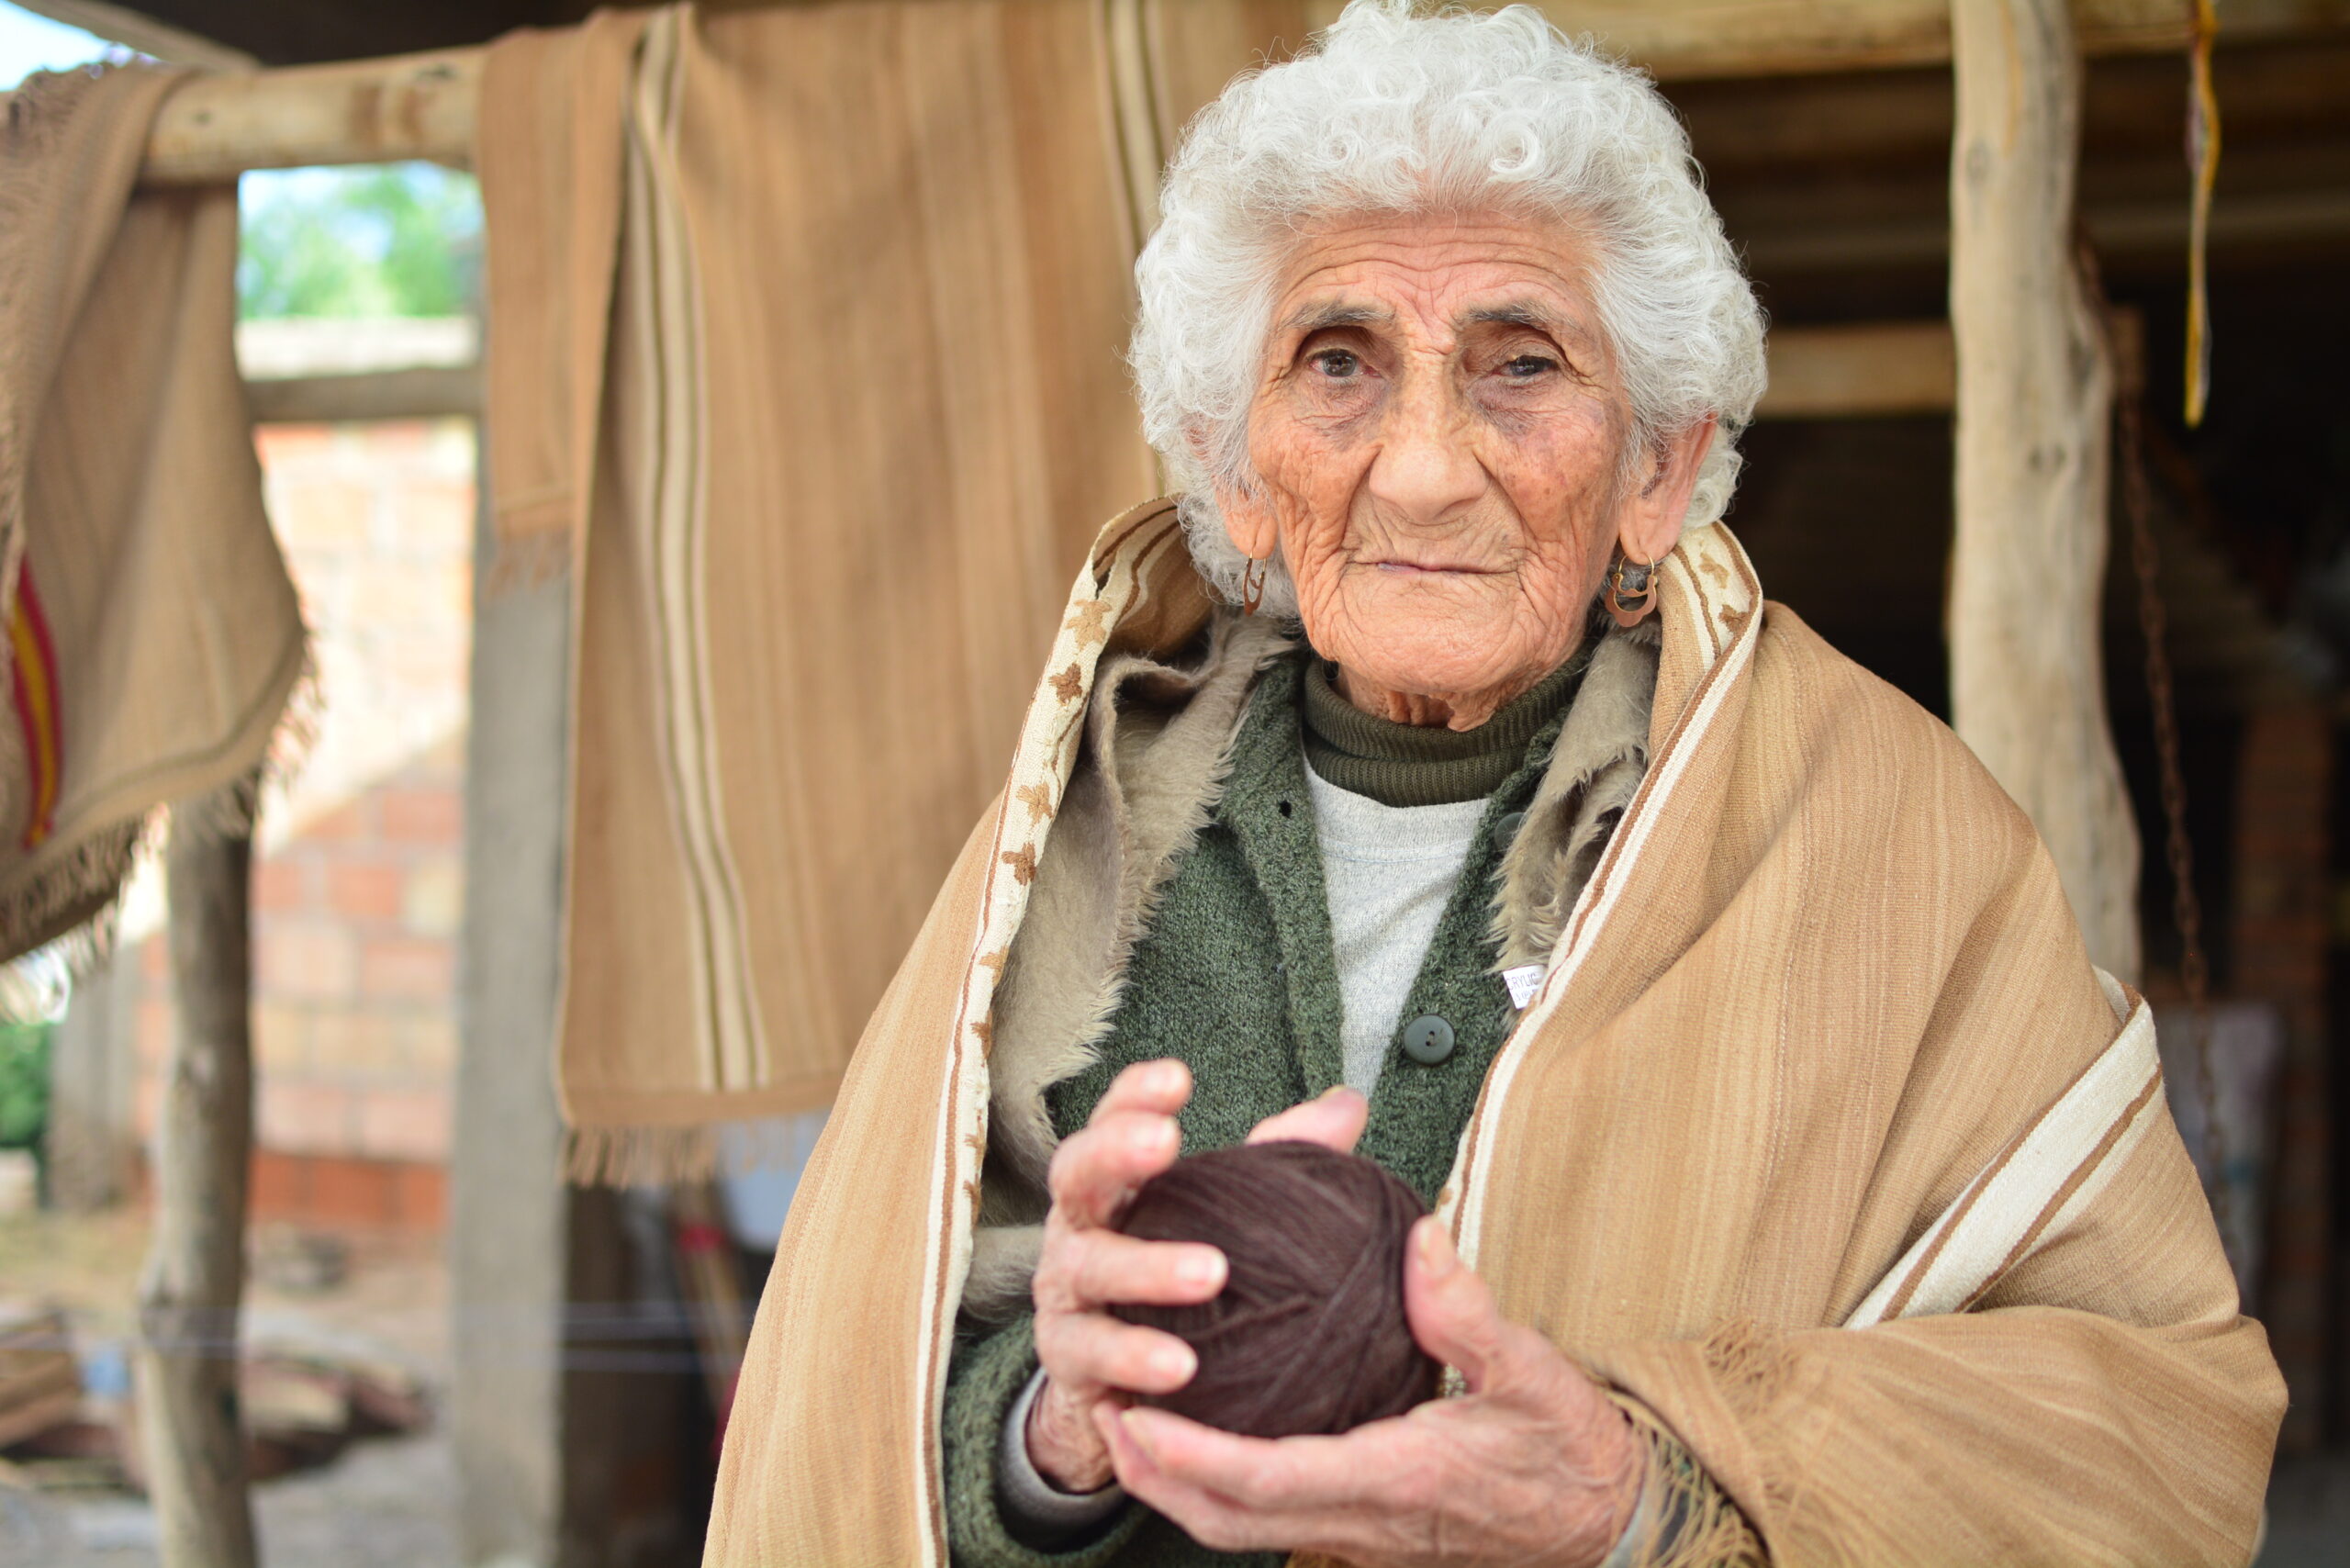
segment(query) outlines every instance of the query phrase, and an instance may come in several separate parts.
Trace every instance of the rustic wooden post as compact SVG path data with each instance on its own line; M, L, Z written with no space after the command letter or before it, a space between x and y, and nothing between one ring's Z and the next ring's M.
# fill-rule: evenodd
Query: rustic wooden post
M1953 0L1952 14L1956 102L1952 177L1951 315L1956 347L1956 528L1949 614L1953 726L2030 815L2047 842L2095 962L2129 980L2141 963L2135 902L2140 848L2108 724L2100 645L2100 586L2107 553L2111 357L2076 261L2074 222L2081 68L2065 0Z
M221 827L245 815L223 799L196 801L175 815L167 858L170 945L178 1024L165 1083L155 1170L153 1234L140 1292L141 1333L137 1387L149 1493L156 1512L163 1568L250 1568L257 1562L238 1395L238 1319L244 1276L244 1239L252 1114L250 1022L250 826Z

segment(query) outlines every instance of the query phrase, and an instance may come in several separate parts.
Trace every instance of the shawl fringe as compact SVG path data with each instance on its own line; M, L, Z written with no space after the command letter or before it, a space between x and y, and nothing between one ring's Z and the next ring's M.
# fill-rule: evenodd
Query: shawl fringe
M570 1126L565 1128L560 1159L562 1180L575 1186L653 1187L689 1184L788 1162L798 1153L793 1128L773 1118L676 1126Z
M558 581L571 569L574 553L572 542L567 533L554 530L534 530L498 533L491 542L489 561L482 577L481 594L484 600L494 600Z
M171 834L185 834L214 840L256 834L264 797L284 792L309 758L317 740L324 705L313 655L306 633L303 660L259 768L220 789L162 806L85 837L64 857L0 902L0 931L50 933L34 939L25 957L45 952L61 962L77 984L111 958L118 944L121 895L137 873L162 852ZM0 985L0 1025L34 1022L38 999L23 986ZM13 740L13 731L0 723L0 742Z
M720 1159L720 1127L715 1125L672 1127L576 1126L565 1128L561 1159L563 1179L573 1185L625 1187L665 1185L710 1181L718 1173Z
M1651 1489L1645 1495L1652 1515L1631 1560L1636 1568L1764 1568L1770 1558L1738 1506L1708 1478L1697 1462L1652 1411L1637 1400L1612 1393L1611 1399L1626 1416L1643 1451Z

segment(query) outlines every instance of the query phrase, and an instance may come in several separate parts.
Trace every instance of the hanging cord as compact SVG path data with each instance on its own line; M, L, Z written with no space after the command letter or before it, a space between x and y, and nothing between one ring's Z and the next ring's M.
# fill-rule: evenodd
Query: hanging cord
M2199 1103L2202 1114L2203 1184L2232 1266L2236 1250L2231 1230L2233 1206L2227 1191L2225 1140L2218 1114L2216 1080L2212 1063L2210 979L2187 810L2173 673L2167 652L2167 613L2159 581L2160 560L2153 526L2153 487L2147 472L2143 422L2144 370L2139 333L2121 329L2098 284L2094 261L2082 252L2093 301L2100 313L2116 371L2116 454L2129 527L2165 830L2165 857L2173 883L2172 915L2180 941L2179 978L2188 1007Z
M2189 277L2186 334L2185 422L2190 430L2200 426L2208 398L2210 358L2207 266L2209 223L2221 148L2220 111L2211 73L2211 54L2219 27L2213 0L2190 0L2188 62L2190 76L2186 149L2193 182L2188 254Z

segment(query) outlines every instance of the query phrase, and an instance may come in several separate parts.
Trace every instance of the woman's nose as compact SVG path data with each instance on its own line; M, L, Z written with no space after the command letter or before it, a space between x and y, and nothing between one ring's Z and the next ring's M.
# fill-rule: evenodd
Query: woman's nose
M1400 399L1391 410L1379 454L1365 480L1372 498L1414 524L1438 525L1483 495L1489 480L1472 448L1470 424L1440 397L1427 392Z

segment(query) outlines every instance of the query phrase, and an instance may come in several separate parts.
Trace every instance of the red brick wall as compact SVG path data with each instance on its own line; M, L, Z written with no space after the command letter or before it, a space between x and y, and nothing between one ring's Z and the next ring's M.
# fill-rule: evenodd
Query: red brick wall
M455 1052L454 971L461 895L461 761L456 756L430 756L266 852L256 875L256 1048L259 1061L258 1139L265 1149L438 1163L447 1156L450 1117L449 1087Z

